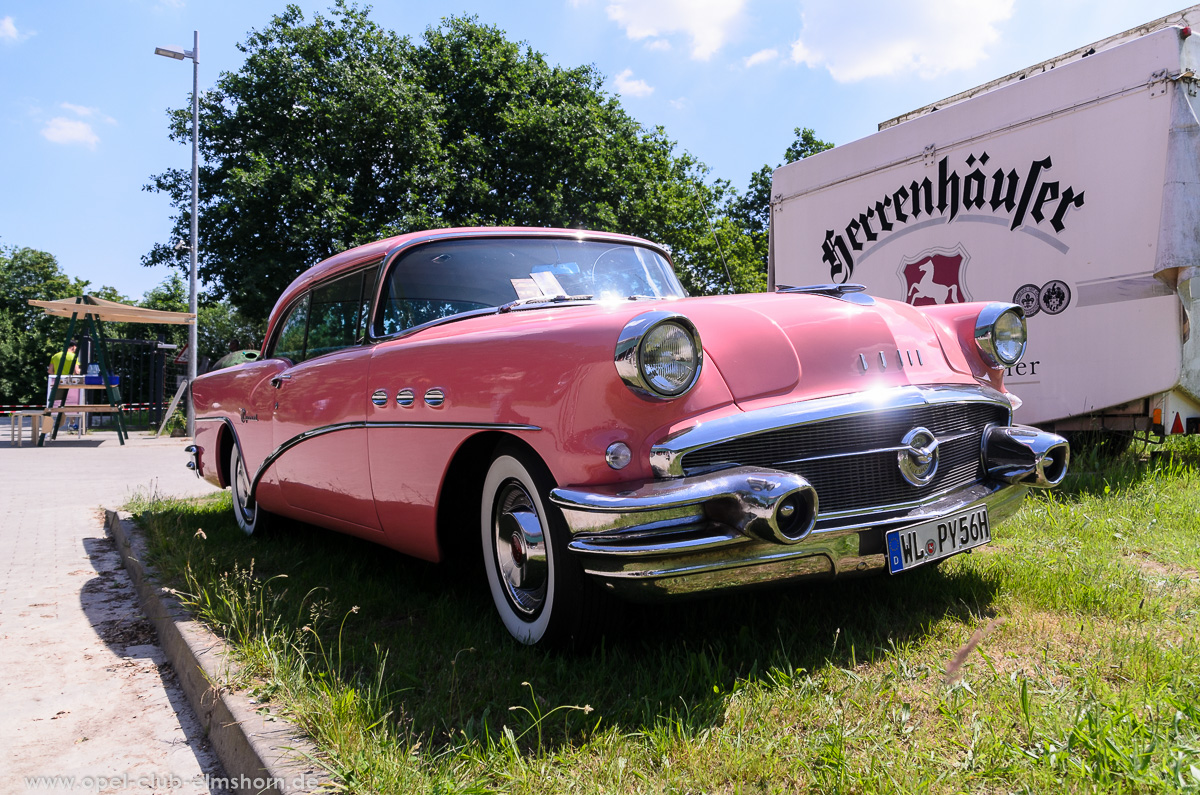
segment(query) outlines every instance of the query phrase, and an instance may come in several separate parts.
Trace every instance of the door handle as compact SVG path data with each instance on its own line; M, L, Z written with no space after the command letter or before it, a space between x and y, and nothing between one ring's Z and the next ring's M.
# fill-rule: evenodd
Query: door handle
M292 375L288 374L281 374L272 378L271 381L272 386L277 389L281 388L283 381L292 379Z

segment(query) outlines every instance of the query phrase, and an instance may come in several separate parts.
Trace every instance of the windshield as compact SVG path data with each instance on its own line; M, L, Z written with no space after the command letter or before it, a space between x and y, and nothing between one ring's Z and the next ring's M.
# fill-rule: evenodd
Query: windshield
M623 300L633 297L682 297L686 294L667 261L653 250L634 245L556 238L524 238L490 237L433 242L403 253L393 265L383 288L373 330L375 336L388 336L431 321L466 312L500 307L517 300L536 304L538 299L563 296L599 300Z

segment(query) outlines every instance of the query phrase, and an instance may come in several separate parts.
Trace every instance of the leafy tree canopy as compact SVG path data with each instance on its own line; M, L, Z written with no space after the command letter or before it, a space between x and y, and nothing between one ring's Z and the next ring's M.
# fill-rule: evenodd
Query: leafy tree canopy
M769 232L772 172L782 164L773 167L765 163L759 170L751 174L746 194L742 196L733 196L727 204L727 213L731 221L741 228L750 239L750 244L753 249L753 259L762 275L762 290L766 287L767 264L769 252ZM813 129L797 127L794 131L795 139L785 152L784 163L794 162L832 148L834 144L818 139Z
M0 405L44 405L46 390L45 374L51 356L63 347L69 319L46 315L42 309L28 304L28 300L52 300L75 297L87 293L99 298L151 308L172 311L188 311L187 286L181 276L173 273L161 283L145 293L140 301L130 299L108 285L93 289L88 281L71 277L62 272L53 254L29 248L0 246ZM228 353L233 343L239 348L258 348L262 338L262 323L249 320L228 303L201 294L198 333L201 356L213 361ZM101 329L106 338L153 338L162 330L166 340L180 346L186 343L187 327L172 325L151 326L107 321ZM86 326L76 325L76 336L81 337L88 332Z
M419 44L377 26L363 9L339 0L328 14L308 22L294 5L240 45L247 58L239 71L223 74L201 101L200 274L214 291L253 318L264 318L281 289L305 268L345 248L392 234L450 225L576 226L644 235L671 247L685 285L695 293L755 288L762 280L738 266L726 268L711 243L713 218L732 194L726 186L705 184L706 167L685 153L679 154L662 129L644 130L603 87L603 78L590 66L567 68L549 65L541 54L506 39L502 31L471 18L452 17L427 30ZM185 240L190 222L190 174L180 168L155 176L147 189L167 192L176 208L174 238ZM145 264L184 264L184 255L165 242L144 257ZM190 112L170 111L170 136L181 143L190 141Z
M62 272L54 256L46 252L24 247L0 247L0 404L17 405L43 402L45 397L45 376L51 355L63 346L68 320L47 316L40 308L28 305L29 300L53 300L77 296L86 291L88 282L70 278Z

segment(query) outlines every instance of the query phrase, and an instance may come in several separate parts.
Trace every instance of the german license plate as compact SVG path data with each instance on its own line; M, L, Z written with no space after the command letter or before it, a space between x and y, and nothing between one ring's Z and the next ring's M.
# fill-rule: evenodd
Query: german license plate
M914 568L990 542L991 538L986 505L938 519L911 526L890 531L886 535L889 571L894 574Z

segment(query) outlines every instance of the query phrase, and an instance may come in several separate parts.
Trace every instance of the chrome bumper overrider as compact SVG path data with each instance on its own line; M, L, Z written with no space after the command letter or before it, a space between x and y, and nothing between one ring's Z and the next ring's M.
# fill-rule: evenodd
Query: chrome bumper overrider
M1030 487L1045 488L1058 484L1065 475L1068 461L1067 442L1059 436L1023 426L993 426L984 430L981 454L985 477L981 481L916 504L889 506L856 515L821 516L818 493L801 475L767 468L740 466L703 474L597 488L559 488L551 491L551 500L561 509L573 538L568 547L581 558L585 570L612 590L628 598L648 600L682 594L752 586L783 581L876 573L887 569L884 533L986 504L991 522L1001 521L1016 511Z

